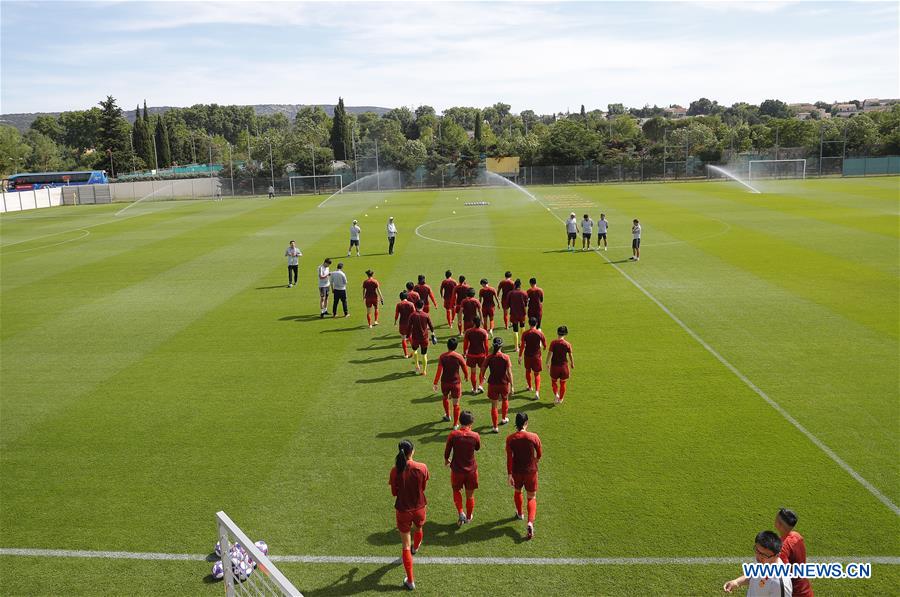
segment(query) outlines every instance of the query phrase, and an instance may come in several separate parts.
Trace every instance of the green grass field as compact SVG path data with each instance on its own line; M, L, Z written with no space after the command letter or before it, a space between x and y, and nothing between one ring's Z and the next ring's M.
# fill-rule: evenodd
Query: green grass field
M122 205L54 208L0 217L2 392L0 411L0 547L206 554L216 541L214 512L224 510L253 537L266 539L273 555L400 556L387 477L400 439L411 438L432 474L423 556L534 558L752 557L754 534L770 527L779 506L797 510L810 557L840 557L847 561L900 556L900 463L898 178L782 182L757 196L727 183L557 187L533 188L538 202L511 188L339 195L320 209L310 197L136 204L117 217ZM576 361L565 405L553 407L547 374L540 403L522 392L512 397L511 412L525 410L544 445L535 540L523 543L524 523L512 520L512 492L505 484L504 436L490 435L488 399L463 395L483 438L475 522L457 531L447 469L440 464L448 426L429 381L414 375L391 325L394 299L405 282L424 272L435 290L446 268L475 281L485 276L495 285L507 268L525 281L534 274L545 291L544 331L568 324ZM713 595L741 571L737 564L417 565L420 594ZM1 555L5 595L219 595L207 562L28 557ZM399 591L404 569L398 564L284 564L279 566L306 596ZM351 318L319 320L314 270L326 255L343 260L351 285ZM609 252L566 253L562 218L571 211L611 220ZM872 580L814 580L817 595L890 595L900 588L900 565L874 565ZM380 327L368 330L359 288L367 268L374 269L388 300ZM700 338L881 494L881 501L701 344ZM299 288L287 289L284 249L292 237L302 250ZM363 226L363 257L344 258L352 218ZM630 219L643 223L642 260L630 263ZM395 255L387 256L383 230L388 215L395 215L400 232ZM440 342L450 337L440 310L434 317ZM517 389L524 389L522 369L516 367Z

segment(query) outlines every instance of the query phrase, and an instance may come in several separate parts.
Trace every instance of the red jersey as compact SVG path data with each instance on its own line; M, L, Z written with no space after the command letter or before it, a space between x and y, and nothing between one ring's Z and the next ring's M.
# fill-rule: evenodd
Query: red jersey
M372 278L368 278L363 282L362 286L364 290L364 297L368 299L373 299L377 298L378 294L378 289L380 285L376 279Z
M782 538L782 546L780 554L780 558L783 562L792 564L797 563L806 563L807 560L805 544L802 535L794 531L790 531L786 536ZM813 593L809 579L802 579L797 578L792 579L793 597L813 597Z
M481 303L474 297L467 297L460 303L458 303L460 311L462 312L464 322L472 322L476 316L480 315Z
M470 429L462 428L462 429L451 431L447 439L445 447L444 456L445 461L450 458L452 451L452 458L450 466L451 470L458 473L470 474L477 471L476 453L480 448L480 435Z
M509 435L506 440L507 468L508 474L528 474L537 472L537 464L542 456L542 448L540 439L537 434L522 430Z
M431 303L436 305L435 297L430 287L426 284L417 284L413 289L420 297L423 301L427 304L430 298Z
M528 316L539 316L542 314L543 290L536 286L528 289L526 292L528 299Z
M526 312L526 308L528 304L528 295L520 289L514 289L506 296L511 316L516 320L521 320L525 318Z
M508 278L506 278L499 282L497 289L503 305L506 306L507 302L508 295L514 288L514 281Z
M406 468L399 475L395 466L391 470L389 480L392 493L396 498L395 503L396 510L403 512L413 511L426 506L427 501L424 493L429 476L428 469L424 463L408 461Z
M461 385L460 371L466 367L465 359L458 353L454 351L448 351L439 356L438 362L438 366L441 373L440 380L442 384Z
M397 303L395 310L395 322L399 321L399 326L402 328L408 324L410 316L415 312L415 306L407 300L402 300Z
M482 356L488 354L489 337L488 332L479 326L478 328L472 328L466 331L464 338L467 356Z
M499 352L489 356L485 362L485 366L489 371L488 384L504 385L509 383L511 364L510 358L504 352Z
M410 290L408 291L407 292L407 299L415 305L421 298L419 294L414 290Z
M455 301L456 305L460 305L463 301L468 295L468 291L471 287L467 283L463 282L456 285L454 291Z
M452 300L455 296L455 289L458 284L455 279L451 278L447 278L441 282L439 293L440 292L441 297L447 300Z
M549 344L549 351L551 354L551 366L560 366L568 364L567 357L572 351L571 344L563 338L554 340Z
M494 309L496 304L497 290L489 286L484 286L479 291L479 297L484 308Z
M416 311L409 316L410 338L418 344L428 344L430 332L433 330L433 325L428 314L422 311Z
M547 345L544 334L536 328L530 328L523 333L521 340L521 345L520 354L524 354L525 357L540 357L542 349L542 345L545 349Z

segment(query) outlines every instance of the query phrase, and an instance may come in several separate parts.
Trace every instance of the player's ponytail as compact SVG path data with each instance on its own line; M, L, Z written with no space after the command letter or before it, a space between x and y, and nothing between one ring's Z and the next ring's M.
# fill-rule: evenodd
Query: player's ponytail
M501 349L503 345L503 339L499 337L495 337L493 340L493 350L492 354L496 354L501 351Z
M515 423L516 428L521 431L524 428L528 421L528 417L527 413L523 412L519 412L516 416Z
M398 453L395 459L396 468L398 473L402 473L407 467L409 458L413 451L413 445L411 441L404 439L399 444L398 449Z
M517 278L514 282L514 288L519 289L521 288L521 279Z

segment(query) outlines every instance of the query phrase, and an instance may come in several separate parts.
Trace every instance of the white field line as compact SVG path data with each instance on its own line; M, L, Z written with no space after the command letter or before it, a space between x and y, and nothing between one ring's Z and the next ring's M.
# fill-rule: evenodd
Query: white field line
M28 252L45 249L80 240L90 235L90 230L78 229L77 231L84 233L77 237L59 242L32 248L13 251L0 251L0 255L12 254ZM18 244L17 242L12 244Z
M830 458L896 515L900 516L900 508L889 498L856 471L845 461L799 422L779 404L769 396L738 369L713 348L701 337L689 327L659 300L614 262L604 253L597 252L606 262L614 268L643 294L653 302L681 328L755 393L759 396ZM564 224L563 220L540 200L534 197L543 206L558 220Z
M415 564L450 565L531 565L557 566L686 565L705 565L738 564L749 562L749 557L611 557L589 558L495 557L460 557L418 556ZM190 554L147 552L103 551L13 548L0 548L0 556L117 559L152 561L207 561L208 554ZM400 558L385 556L327 556L305 555L270 555L269 559L275 562L321 564L400 564ZM809 562L864 562L887 565L900 565L900 557L892 556L823 556L809 559Z

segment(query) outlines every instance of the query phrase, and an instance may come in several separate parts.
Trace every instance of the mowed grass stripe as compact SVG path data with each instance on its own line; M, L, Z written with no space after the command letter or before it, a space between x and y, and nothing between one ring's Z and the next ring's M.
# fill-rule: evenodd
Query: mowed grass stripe
M669 248L664 255L648 245L644 260L633 269L637 278L752 379L762 386L800 420L808 422L815 434L896 501L898 493L890 447L896 442L896 430L881 423L897 416L897 405L882 398L895 393L896 341L868 329L817 304L780 289L725 260L720 262L705 248L717 245L722 253L755 255L770 248L746 239L733 239L731 234L695 243ZM682 220L670 217L662 223L688 238L696 217L691 213L690 226L681 226ZM655 239L658 231L647 225L644 238ZM858 347L848 353L847 345ZM628 196L629 207L636 203ZM654 210L652 226L658 216ZM765 315L754 320L754 314Z

